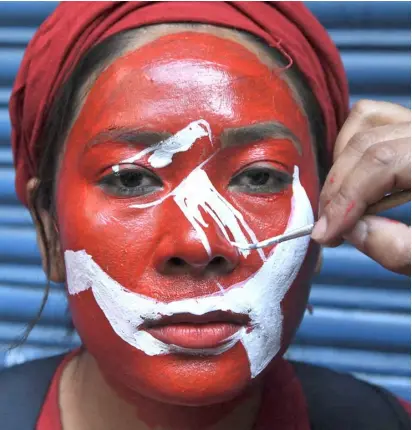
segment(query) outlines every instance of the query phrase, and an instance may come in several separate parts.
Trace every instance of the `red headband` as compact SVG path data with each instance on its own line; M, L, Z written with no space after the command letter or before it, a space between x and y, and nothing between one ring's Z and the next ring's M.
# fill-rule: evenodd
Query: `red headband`
M195 22L219 25L244 30L262 38L270 45L286 53L304 74L321 107L325 121L327 137L326 149L331 156L338 130L346 117L348 106L348 89L346 77L338 51L323 27L302 3L296 2L143 2L98 2L62 2L39 28L27 48L14 85L10 101L10 115L12 126L12 147L16 172L16 192L21 201L26 204L26 185L29 179L36 175L41 144L38 140L49 108L58 89L73 70L82 55L89 49L109 36L125 30L151 24L170 22Z

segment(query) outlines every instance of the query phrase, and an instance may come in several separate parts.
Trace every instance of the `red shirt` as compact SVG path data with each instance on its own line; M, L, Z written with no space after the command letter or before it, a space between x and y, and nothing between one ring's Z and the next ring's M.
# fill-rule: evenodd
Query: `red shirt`
M261 409L254 430L270 430L275 428L279 430L310 430L309 419L303 391L291 365L286 360L280 360L274 370L267 374L265 389ZM61 418L59 402L59 386L63 371L65 367L70 361L74 357L80 352L76 350L66 356L59 366L53 378L36 426L36 430L62 430Z
M54 375L46 397L36 426L36 430L62 430L59 401L59 386L63 371L67 364L81 351L77 349L67 355L60 364Z

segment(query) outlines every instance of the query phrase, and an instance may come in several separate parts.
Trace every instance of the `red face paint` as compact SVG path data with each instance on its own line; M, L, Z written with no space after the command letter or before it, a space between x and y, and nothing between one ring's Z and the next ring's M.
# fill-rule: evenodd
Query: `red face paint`
M142 210L131 209L130 205L160 198L176 187L195 167L213 155L205 170L214 186L242 215L260 240L284 232L290 214L291 186L277 193L250 194L234 191L229 185L236 174L254 163L264 163L281 172L292 174L294 165L300 167L300 179L312 204L316 209L319 183L307 123L285 82L241 44L208 34L181 33L162 37L115 61L98 79L92 88L70 134L58 178L57 198L58 220L63 250L86 250L105 272L127 289L165 302L216 293L216 279L225 288L252 276L263 264L256 253L245 259L239 256L209 218L208 238L213 252L210 258L189 223L173 200L166 200L162 205ZM70 305L75 325L86 347L96 359L105 377L114 388L132 402L136 393L174 404L203 405L221 402L234 397L250 383L249 361L241 344L218 356L192 357L174 354L149 356L129 345L116 335L90 292L70 297ZM201 118L210 124L213 136L212 145L207 138L200 138L189 151L174 155L172 164L160 169L152 169L146 156L135 163L150 170L161 179L162 187L149 196L122 198L111 195L101 188L101 179L112 172L111 167L145 149L144 144L104 141L104 132L118 128L175 133ZM283 351L288 345L302 316L307 300L309 278L316 263L317 246L312 244L300 273L283 300ZM301 142L301 154L290 140L269 138L252 144L221 148L220 136L225 129L276 120L289 128ZM214 257L223 257L230 265L230 270L212 270L209 264ZM183 270L169 270L174 257L186 263ZM103 141L89 147L99 133L103 133Z

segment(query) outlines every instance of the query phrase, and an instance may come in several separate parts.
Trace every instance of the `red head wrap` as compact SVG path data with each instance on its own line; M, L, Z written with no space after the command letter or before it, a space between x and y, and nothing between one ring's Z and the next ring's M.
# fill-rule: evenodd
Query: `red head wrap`
M36 174L41 144L38 140L49 108L58 89L87 50L109 36L124 30L150 24L170 22L196 22L212 24L245 30L265 40L269 45L282 51L294 62L305 76L320 105L326 126L327 140L326 150L331 154L338 130L345 119L348 107L348 90L346 78L339 54L324 28L302 3L296 2L143 2L62 2L39 28L27 48L15 82L10 101L10 114L12 126L12 146L16 171L16 187L18 198L26 204L26 185L28 180Z

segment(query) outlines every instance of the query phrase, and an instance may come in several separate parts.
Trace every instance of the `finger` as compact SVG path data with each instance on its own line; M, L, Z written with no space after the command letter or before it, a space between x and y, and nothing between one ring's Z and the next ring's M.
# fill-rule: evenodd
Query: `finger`
M411 174L410 165L410 144L402 139L401 141L390 141L372 146L365 152L350 174L346 176L337 192L332 198L329 204L325 206L318 222L312 234L312 238L322 244L327 244L340 238L342 234L352 228L357 220L363 215L368 206L380 200L395 188L405 189L410 187Z
M399 222L376 216L365 216L357 222L353 230L345 235L345 239L362 252L370 257L384 267L394 272L410 276L411 272L411 234L410 227Z
M364 153L374 145L387 141L394 141L404 139L409 143L411 134L410 123L403 123L395 125L387 125L371 129L365 132L357 133L352 137L341 154L337 159L331 169L326 180L320 196L319 205L321 213L324 207L328 203L341 187L342 183L348 174L351 174L354 167L364 155Z
M373 128L385 125L391 125L403 122L410 122L411 118L411 114L410 110L400 105L388 102L367 100L359 100L352 108L348 117L338 135L334 149L334 160L336 160L352 137L356 134L367 130Z
M344 239L342 238L339 238L332 240L322 246L329 248L335 248L341 245L344 241Z

